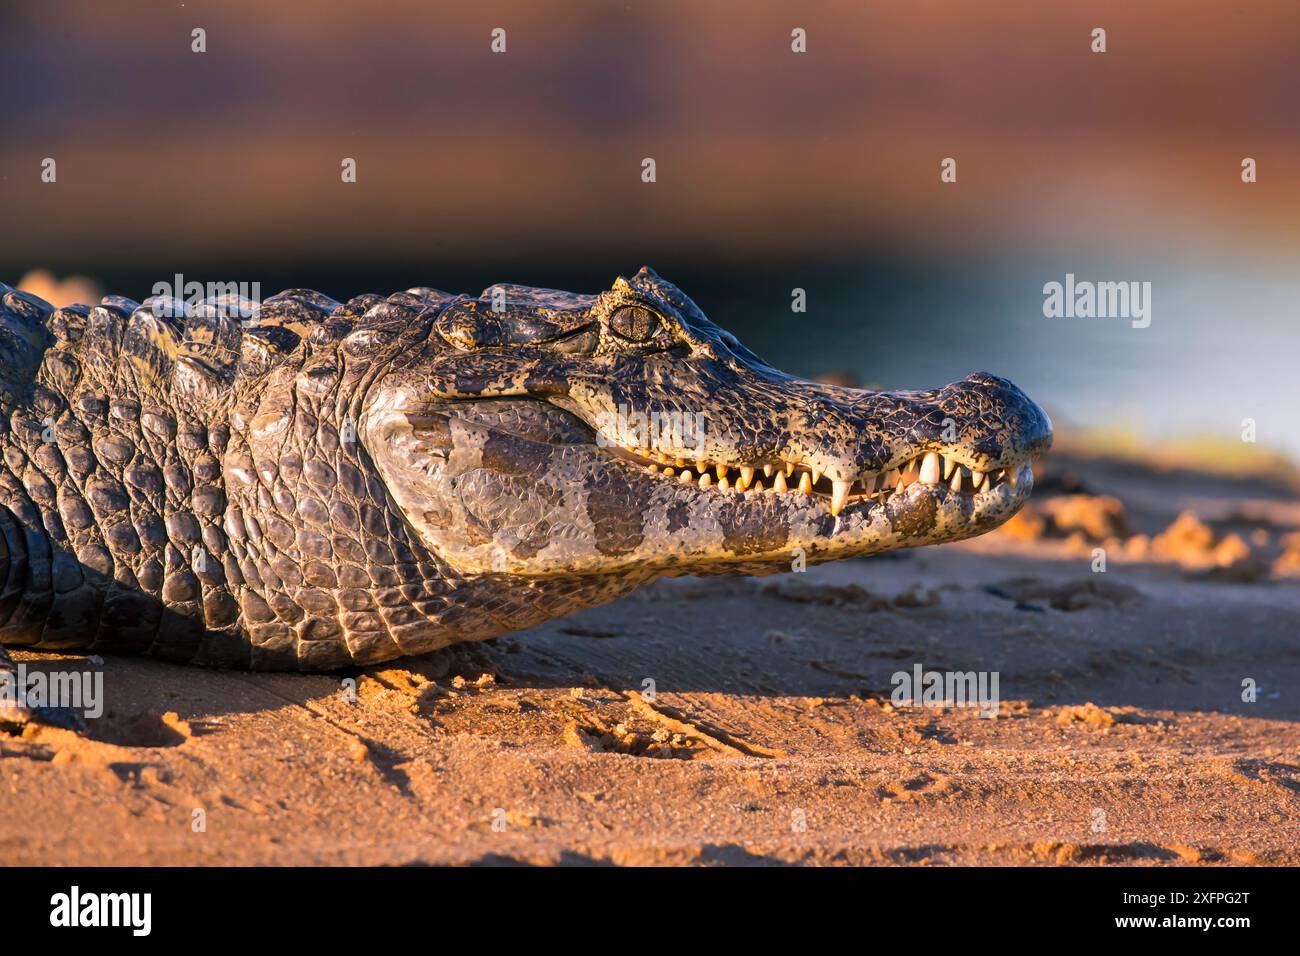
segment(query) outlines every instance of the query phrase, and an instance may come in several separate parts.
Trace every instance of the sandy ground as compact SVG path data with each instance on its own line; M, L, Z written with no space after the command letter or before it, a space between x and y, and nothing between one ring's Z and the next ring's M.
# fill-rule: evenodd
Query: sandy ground
M48 864L406 864L419 863L816 864L1300 864L1300 578L1287 575L1300 563L1300 505L1292 493L1261 480L1224 479L1057 456L1046 471L1029 516L974 542L825 566L771 579L667 580L614 604L511 637L342 677L215 672L118 657L76 665L103 669L109 709L84 738L48 728L0 737L0 862ZM1001 701L995 720L967 708L893 706L891 675L919 663L926 669L997 671ZM17 659L63 669L79 660L23 653ZM1095 546L1107 549L1107 572L1092 572ZM1257 700L1242 701L1242 679L1257 682Z

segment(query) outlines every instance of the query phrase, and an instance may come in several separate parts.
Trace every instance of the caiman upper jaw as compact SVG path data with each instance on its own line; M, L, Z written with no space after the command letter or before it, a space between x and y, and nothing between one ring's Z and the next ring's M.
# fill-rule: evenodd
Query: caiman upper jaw
M786 378L768 382L760 395L770 403L770 414L730 420L728 407L753 405L738 395L713 396L720 410L702 418L714 424L713 434L696 434L693 441L677 441L676 436L635 428L601 432L598 442L616 457L640 466L656 477L676 481L714 494L799 493L823 503L833 517L854 503L873 500L882 503L914 484L943 487L947 493L972 495L992 490L1005 481L1014 491L1029 461L1051 444L1051 426L1045 414L1010 382L982 372L931 392L878 392L838 388ZM794 426L772 427L765 421L792 421Z

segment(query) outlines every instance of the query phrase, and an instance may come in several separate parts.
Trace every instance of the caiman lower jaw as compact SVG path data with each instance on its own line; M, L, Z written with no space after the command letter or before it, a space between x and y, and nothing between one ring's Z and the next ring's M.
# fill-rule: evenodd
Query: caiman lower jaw
M714 481L701 490L697 478L686 482L675 476L627 462L609 466L636 472L630 485L645 496L647 513L669 517L664 531L636 564L664 575L761 574L789 572L797 559L809 564L962 540L988 532L1014 515L1031 496L1034 472L1028 459L1009 465L1015 484L1008 478L993 484L986 479L979 491L954 491L949 483L926 483L918 479L886 493L859 494L847 500L838 515L831 515L826 494L775 491L775 474L758 491L756 479L745 492L720 491Z
M658 481L672 481L715 495L800 495L827 508L833 517L849 508L874 503L882 507L914 485L929 486L933 491L975 498L995 492L1005 482L1014 495L1027 470L1032 483L1032 470L1027 459L1014 459L1003 467L979 470L960 451L929 451L851 480L835 480L804 464L783 461L741 466L694 461L666 454L613 447L605 449L618 458L641 467Z

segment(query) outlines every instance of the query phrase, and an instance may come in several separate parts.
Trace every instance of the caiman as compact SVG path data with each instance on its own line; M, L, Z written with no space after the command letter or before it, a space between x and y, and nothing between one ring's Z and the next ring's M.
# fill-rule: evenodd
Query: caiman
M830 560L963 539L989 530L1013 515L1032 491L1032 458L1052 441L1049 418L1010 381L981 372L932 391L874 391L821 384L777 371L712 322L679 289L646 268L595 296L500 284L477 298L422 288L337 302L316 292L293 289L256 304L219 296L195 305L158 297L139 303L120 297L55 309L31 294L0 287L0 644L58 651L137 653L169 661L226 667L316 671L368 664L511 632L612 600L663 575L771 574Z

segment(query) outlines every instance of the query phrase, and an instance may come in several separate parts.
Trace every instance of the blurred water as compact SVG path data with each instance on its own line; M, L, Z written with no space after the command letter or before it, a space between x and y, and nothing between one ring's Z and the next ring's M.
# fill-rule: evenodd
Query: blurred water
M1018 383L1060 423L1086 427L1122 427L1154 439L1210 435L1239 442L1244 418L1255 419L1258 442L1300 457L1300 279L1275 265L1222 271L1167 267L1157 270L1113 263L1084 266L1072 264L897 272L888 280L829 276L811 284L806 316L757 304L756 295L712 310L757 352L788 371L812 376L832 369L851 369L865 382L886 387L927 387L947 383L977 369L1003 375ZM1151 326L1136 330L1128 319L1045 318L1043 283L1063 280L1070 271L1080 280L1152 282Z

